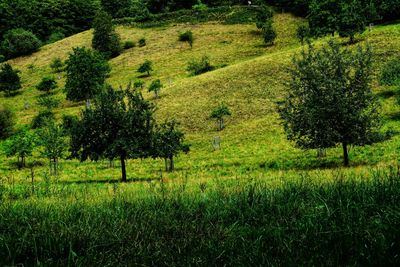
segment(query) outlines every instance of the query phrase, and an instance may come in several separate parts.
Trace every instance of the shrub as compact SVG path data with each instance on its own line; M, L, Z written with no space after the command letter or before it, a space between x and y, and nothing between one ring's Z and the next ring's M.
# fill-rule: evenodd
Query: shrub
M117 34L115 30L112 22L112 18L107 12L100 10L96 15L93 24L94 31L93 36L92 43L92 47L103 54L106 58L110 58L118 56L121 52L121 47L120 38L118 34Z
M0 107L0 140L3 140L11 136L14 130L15 122L15 116L13 112L9 109L5 107Z
M4 62L5 60L5 56L4 56L0 54L0 63Z
M211 114L210 118L215 119L217 122L219 132L225 128L224 121L224 117L232 115L230 110L228 106L224 103L221 103L220 105L214 108Z
M188 64L187 71L191 73L191 75L197 75L210 71L214 70L214 68L210 63L209 57L205 56L198 61L196 60L191 60Z
M123 46L123 49L128 50L126 49L134 48L136 45L137 44L133 41L126 41Z
M59 99L46 95L44 96L39 97L37 102L38 104L39 105L46 108L46 109L50 110L58 107L61 101Z
M140 40L139 38L138 45L139 47L143 47L146 46L146 39L145 38L141 38Z
M48 94L51 91L57 88L57 83L53 77L43 77L40 83L36 86L37 90L44 92Z
M400 58L396 58L387 62L384 66L381 73L380 78L380 83L383 85L400 85Z
M134 84L134 88L137 89L143 89L144 85L144 81L140 79L139 79L135 81Z
M32 128L35 129L41 128L45 126L47 122L51 121L55 121L55 117L54 113L50 110L43 110L45 111L41 111L33 118L32 123Z
M157 99L159 98L159 93L161 89L163 86L160 80L161 79L159 79L152 81L152 82L149 87L148 91L150 92L154 92L156 100Z
M192 46L193 48L193 42L194 40L192 31L189 30L179 34L179 41L184 42L188 42L191 48Z
M53 71L53 72L58 73L59 73L63 71L64 63L59 57L55 57L57 58L53 58L51 63L50 66Z
M153 63L149 60L145 60L145 62L138 68L138 72L143 73L147 73L148 76L150 76L150 72L154 69L152 67Z
M198 3L192 6L192 10L199 12L207 11L208 10L208 6L207 5L202 3L201 0L198 0Z
M53 32L47 39L47 44L55 43L56 42L65 38L65 34L61 32Z
M261 5L261 6L257 8L256 16L255 18L256 22L256 26L258 29L262 29L267 21L272 19L273 17L273 12L271 8L265 5Z
M264 43L267 45L273 45L275 40L277 36L272 24L272 20L268 20L264 25L262 28L262 32L264 40Z
M7 96L9 96L14 92L20 89L21 88L21 84L19 74L18 76L19 71L18 70L14 70L10 64L6 63L1 66L0 71L0 92L3 91L5 92Z
M38 51L41 45L41 41L31 32L23 29L15 29L9 31L4 35L4 39L1 46L1 49L7 58L11 58L19 56L32 54L34 52Z

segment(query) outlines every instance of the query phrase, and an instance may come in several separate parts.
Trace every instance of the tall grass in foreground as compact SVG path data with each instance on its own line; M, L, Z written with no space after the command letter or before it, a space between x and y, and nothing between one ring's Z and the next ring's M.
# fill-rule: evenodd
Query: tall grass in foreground
M51 266L220 266L301 266L305 265L330 266L394 266L400 264L400 171L395 169L387 171L376 172L373 179L366 181L357 177L344 177L336 182L319 185L304 180L294 183L288 183L280 187L271 188L260 182L250 182L243 186L221 184L211 189L202 184L195 195L185 187L167 188L163 183L145 197L135 197L121 192L102 200L88 201L57 198L34 198L16 201L4 198L0 206L0 265Z

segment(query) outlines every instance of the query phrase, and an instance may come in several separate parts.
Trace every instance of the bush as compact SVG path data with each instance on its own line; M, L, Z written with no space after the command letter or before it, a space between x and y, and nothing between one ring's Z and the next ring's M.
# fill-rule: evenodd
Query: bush
M383 85L400 85L400 58L396 58L387 62L384 66L380 76L380 83Z
M37 90L47 93L51 93L49 92L57 88L57 83L53 77L45 77L43 78L42 78L41 82L36 86Z
M46 109L50 110L58 107L61 101L59 99L46 95L44 96L39 97L37 102L38 104L39 105L46 108Z
M268 20L264 25L262 28L262 32L264 40L264 43L267 45L273 45L275 40L277 36L272 24L272 20Z
M199 61L195 60L190 61L188 64L187 71L191 73L191 75L197 75L211 71L215 69L215 67L210 64L210 61L208 57L207 56L203 56Z
M64 63L59 57L55 57L57 58L53 58L51 63L50 66L53 71L53 72L58 73L59 73L63 71Z
M198 0L198 3L197 4L192 6L192 10L199 12L207 11L208 10L208 6L207 5L202 3L201 0Z
M21 84L18 70L14 70L10 64L6 63L1 66L0 71L0 92L3 91L5 92L6 96L9 96L21 88Z
M51 121L55 121L55 117L54 113L50 110L43 110L45 111L41 111L33 118L32 123L32 128L35 129L41 128L45 126L47 122Z
M146 39L145 38L141 38L140 40L139 38L138 45L139 47L143 47L146 46Z
M18 57L19 56L32 54L34 52L38 51L41 45L41 41L31 32L23 29L15 29L8 32L4 35L4 41L2 42L1 49L5 56L8 58Z
M9 109L4 107L0 107L0 140L3 140L11 136L14 130L15 122L15 116L13 112Z
M128 50L126 49L134 48L136 45L137 44L133 41L126 41L123 46L123 49Z
M188 42L191 48L192 46L193 48L193 42L194 40L192 31L189 30L179 34L179 41L184 42Z
M47 45L48 44L54 43L65 38L65 35L61 32L54 32L48 37L47 41Z
M152 65L153 65L152 61L148 60L144 60L146 61L139 67L137 71L141 73L147 73L147 76L150 76L150 72L153 70Z

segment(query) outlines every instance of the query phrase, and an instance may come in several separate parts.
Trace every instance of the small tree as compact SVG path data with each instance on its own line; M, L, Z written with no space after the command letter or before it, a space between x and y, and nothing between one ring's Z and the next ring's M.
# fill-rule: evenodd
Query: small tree
M51 63L50 66L54 73L61 73L63 70L64 64L62 60L60 59L62 58L57 57L55 58L53 58Z
M255 21L256 19L256 26L258 29L262 29L267 21L272 20L273 16L273 12L271 8L265 5L261 5L261 6L257 8L256 16Z
M17 162L19 167L22 168L26 166L26 157L31 156L35 146L36 136L31 132L25 128L24 128L5 142L5 152L7 157L17 156Z
M224 117L229 116L231 116L231 113L228 106L224 103L221 103L220 105L215 108L212 112L210 117L213 119L216 119L219 131L223 130L225 128L224 121Z
M262 28L262 32L264 40L264 43L267 45L273 45L277 35L273 27L273 21L271 20L267 20L269 21L265 22Z
M159 93L161 89L164 86L160 83L162 82L158 79L153 81L152 82L149 87L148 91L150 92L154 92L156 100L157 99L159 98Z
M139 39L138 44L139 47L142 47L146 46L146 39L143 37Z
M188 63L187 71L192 75L199 75L215 69L215 67L211 65L210 60L208 56L204 56L199 60L193 59L190 61Z
M147 76L150 76L150 72L153 71L153 66L152 68L153 63L149 60L145 60L145 62L138 68L138 72L141 73L147 73Z
M174 120L170 120L172 121L167 121L162 124L157 126L153 137L153 158L163 158L165 161L165 171L174 171L174 157L178 155L180 152L189 153L189 145L184 143L185 139L184 133L177 128L179 124Z
M1 66L0 71L0 91L4 91L6 95L6 96L10 96L15 92L21 88L21 83L18 70L14 70L10 64L6 63L5 63Z
M23 29L14 29L7 32L4 36L3 41L1 45L1 49L3 53L7 58L11 58L24 55L28 55L34 52L38 51L41 45L41 41L31 32Z
M122 181L126 183L127 179L125 163L127 159L145 158L151 156L151 146L153 126L153 120L154 106L149 102L144 99L140 92L127 90L116 92L109 86L105 91L98 95L92 107L85 109L82 113L81 118L71 130L71 146L72 156L76 157L83 161L88 159L95 160L102 158L112 159L119 158L121 162Z
M135 81L134 84L134 88L137 89L143 89L144 85L145 84L143 80L139 79Z
M327 47L317 50L310 45L308 51L303 51L300 57L294 57L294 65L291 74L292 78L285 101L280 105L279 112L284 124L285 131L289 140L295 141L297 146L306 149L323 149L333 147L340 143L342 144L344 162L345 166L349 166L348 145L362 145L374 142L372 137L379 126L378 106L370 87L372 67L372 54L369 47L364 49L360 47L353 53L347 50L341 50L339 45L331 41Z
M0 106L0 140L2 140L6 139L12 135L14 131L15 123L15 115L9 108Z
M122 49L121 47L120 38L118 34L116 33L112 23L112 17L106 12L100 9L97 13L93 22L93 26L94 30L92 42L92 47L103 54L107 58L115 57L119 55Z
M43 95L38 98L37 103L38 105L47 109L47 110L51 110L58 107L61 101L60 100L60 99L54 97L49 95Z
M36 86L37 90L44 92L47 94L49 94L49 93L57 88L57 84L56 80L52 77L43 77L41 82Z
M296 34L297 34L297 37L301 43L303 45L306 40L310 37L310 30L308 26L309 25L302 24L298 26Z
M341 37L347 37L350 39L350 43L354 43L354 38L356 34L364 32L367 22L366 18L364 14L364 9L361 5L360 1L356 0L351 0L349 4L343 1L341 3L341 11L338 15L338 32Z
M190 46L192 49L194 40L192 31L189 30L179 34L179 41L183 42L187 42Z
M62 158L65 152L68 145L67 139L64 131L61 125L57 125L54 121L50 121L46 123L45 127L41 128L38 132L38 142L42 149L41 154L49 159L50 173L52 175L58 175L58 162L60 158Z
M77 101L86 100L86 105L90 107L90 100L98 94L102 90L107 76L111 70L110 66L103 56L96 51L85 48L74 48L67 61L66 62L66 69L67 77L65 87L66 94L68 100Z

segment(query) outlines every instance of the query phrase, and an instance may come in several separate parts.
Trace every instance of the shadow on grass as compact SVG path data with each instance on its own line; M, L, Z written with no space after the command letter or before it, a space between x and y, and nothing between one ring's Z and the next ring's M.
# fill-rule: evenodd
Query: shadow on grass
M387 99L398 95L399 93L396 91L392 89L387 90L383 91L382 91L376 94L376 96L380 98Z
M400 111L396 112L394 112L387 115L387 118L390 120L396 121L400 121Z
M109 184L122 183L121 180L122 179L100 179L96 180L87 180L67 181L60 181L57 183L62 184L68 185L71 184ZM145 182L160 181L160 178L128 178L127 182L125 183L136 183Z

